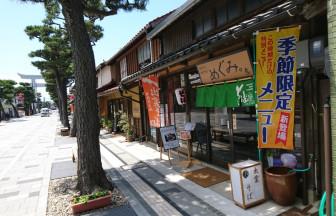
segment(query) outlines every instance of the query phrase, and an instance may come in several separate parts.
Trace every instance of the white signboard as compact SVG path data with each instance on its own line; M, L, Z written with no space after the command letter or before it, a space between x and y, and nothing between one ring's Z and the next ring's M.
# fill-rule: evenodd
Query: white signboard
M236 203L237 204L242 207L245 208L255 205L261 202L265 199L263 176L262 168L260 163L252 160L248 160L239 163L233 164L229 167L230 169L231 183L233 198Z
M247 168L242 170L242 173L243 191L245 201L245 205L247 206L259 201L264 198L264 190L262 181L263 181L261 166L259 165L260 166L255 166Z
M184 88L179 88L175 90L175 93L177 101L179 105L183 105L186 104L186 97Z
M163 142L163 146L165 150L179 147L179 141L177 137L175 126L170 126L166 127L161 127L160 129L161 137Z

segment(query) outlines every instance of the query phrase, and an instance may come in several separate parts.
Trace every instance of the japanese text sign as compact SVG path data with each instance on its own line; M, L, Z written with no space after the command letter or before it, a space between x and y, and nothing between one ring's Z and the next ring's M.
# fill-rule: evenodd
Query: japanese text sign
M257 91L259 132L258 143L258 148L278 148L290 150L294 148L293 139L295 103L296 68L296 45L299 38L299 27L295 27L265 32L261 32L257 35L256 42L256 56L257 60L256 75L256 87Z
M175 93L177 101L179 105L183 105L186 104L186 96L184 88L179 88L175 90Z
M150 125L152 127L159 128L160 126L160 106L159 89L158 78L154 76L150 76L152 77L147 77L141 79L146 102Z
M200 76L201 80L203 84L214 83L242 78L249 77L253 76L253 72L249 56L247 50L244 50L228 56L223 57L201 64L197 66Z

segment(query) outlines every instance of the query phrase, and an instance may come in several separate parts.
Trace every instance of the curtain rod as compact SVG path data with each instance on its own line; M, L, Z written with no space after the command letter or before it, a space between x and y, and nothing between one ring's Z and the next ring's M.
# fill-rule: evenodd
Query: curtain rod
M258 35L259 32L264 32L268 31L277 30L279 31L280 29L284 29L296 27L298 26L301 30L301 25L294 24L296 25L292 25L277 27L273 27L261 29L254 32L253 33L254 35Z
M196 86L192 86L192 88L196 88L208 86L218 85L222 84L226 84L240 81L248 80L252 80L254 78L252 77L246 77L248 78L237 79L235 80L225 81L217 83L212 83Z

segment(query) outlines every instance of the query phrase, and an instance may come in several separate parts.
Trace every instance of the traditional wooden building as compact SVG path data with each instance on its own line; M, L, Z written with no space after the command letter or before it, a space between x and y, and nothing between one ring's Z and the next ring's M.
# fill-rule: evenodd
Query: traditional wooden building
M239 84L249 85L254 83L255 45L255 36L258 31L276 27L295 26L301 26L297 63L298 67L296 95L294 136L295 148L292 152L298 159L298 167L304 169L308 167L310 171L299 173L300 189L299 195L303 198L304 204L309 200L319 199L324 189L323 168L323 133L323 105L329 95L329 83L328 66L325 62L327 50L327 40L326 1L282 0L273 1L269 0L256 1L230 0L223 1L217 0L196 0L188 1L172 13L146 35L152 50L151 63L141 68L137 68L121 79L121 86L138 84L142 77L153 75L159 78L160 94L160 112L161 126L175 125L178 132L184 129L186 123L190 122L198 125L199 129L197 133L202 134L203 129L203 140L197 134L193 134L193 156L212 164L225 168L229 163L250 158L255 159L261 159L257 147L257 127L255 102L242 104L234 101L236 91L226 91L226 101L218 100L216 93L212 92L210 86L236 88ZM220 61L228 58L232 60L232 67L222 69L232 73L244 72L245 76L228 76L224 79L220 79L220 74L210 71L214 64L220 71ZM140 96L144 130L148 140L157 141L157 129L150 127L146 113L146 104ZM182 90L185 102L180 103L176 96ZM208 67L208 74L200 76L203 67Z
M126 45L107 61L100 64L97 68L97 87L99 108L101 117L106 117L112 121L113 125L113 131L118 132L118 120L121 112L127 113L135 138L140 138L143 136L142 115L141 117L140 95L138 82L133 83L129 83L126 85L119 85L120 81L125 78L134 74L139 71L144 67L152 62L152 58L158 58L159 53L156 52L152 54L150 47L150 42L146 39L147 33L153 29L157 25L167 16L171 13L161 16L150 22L137 33Z

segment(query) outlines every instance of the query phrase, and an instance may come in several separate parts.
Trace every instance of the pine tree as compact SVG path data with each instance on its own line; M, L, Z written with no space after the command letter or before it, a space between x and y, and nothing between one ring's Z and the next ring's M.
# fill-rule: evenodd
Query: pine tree
M98 19L102 19L107 16L115 15L121 10L130 11L134 9L144 10L146 6L147 0L134 0L131 2L127 0L105 0L104 2L100 0L20 0L25 2L30 1L30 2L43 3L48 7L48 4L59 3L61 7L62 14L65 21L65 26L70 39L72 51L72 57L74 65L74 71L76 87L76 100L75 100L77 127L78 159L78 189L83 193L89 193L100 187L105 188L112 187L106 176L102 167L99 142L99 125L98 110L96 90L96 80L94 54L91 45L91 40L85 23L85 19L93 22Z

